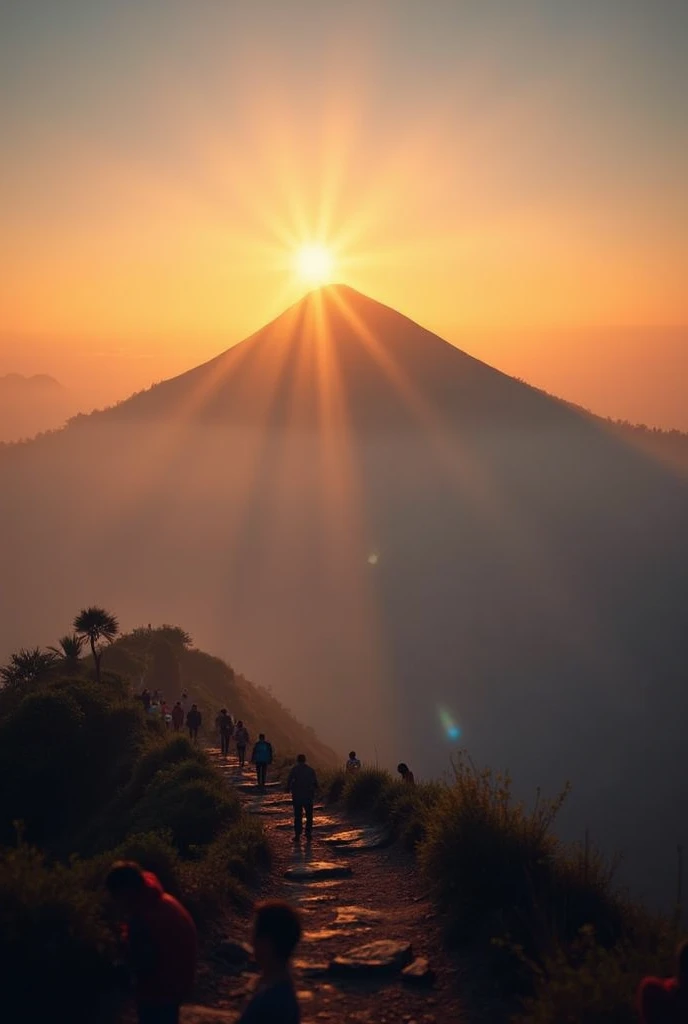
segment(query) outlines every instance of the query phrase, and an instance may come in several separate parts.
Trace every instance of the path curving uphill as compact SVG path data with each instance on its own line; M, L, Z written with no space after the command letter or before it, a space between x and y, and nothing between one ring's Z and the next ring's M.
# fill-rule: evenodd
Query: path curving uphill
M269 784L262 790L253 784L253 772L248 765L243 771L233 758L222 759L219 750L209 749L208 754L229 783L237 788L248 811L257 815L270 836L273 855L272 869L263 882L260 898L284 899L301 910L305 933L296 955L295 975L304 1024L421 1024L477 1022L480 1018L466 1012L462 993L468 993L467 980L442 945L440 928L411 857L378 828L352 822L336 811L316 806L313 842L294 844L291 802L280 784ZM182 1013L182 1024L219 1024L234 1021L257 980L241 943L228 942L220 953L226 963L214 965L213 988L217 995L212 1006L187 1006Z

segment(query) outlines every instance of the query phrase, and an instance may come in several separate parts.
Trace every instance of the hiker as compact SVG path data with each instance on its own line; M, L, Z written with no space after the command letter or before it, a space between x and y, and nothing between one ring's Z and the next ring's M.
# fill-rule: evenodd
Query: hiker
M158 720L160 716L160 706L156 700L152 700L148 709L148 713L154 720Z
M688 1021L688 941L684 941L678 948L676 976L668 978L647 977L641 982L638 992L638 1011L642 1024L677 1024Z
M257 786L264 786L266 782L267 770L268 765L272 763L273 759L273 753L272 746L266 739L264 733L260 733L258 740L254 746L250 761L256 766L257 782Z
M171 713L172 723L174 731L179 732L183 725L185 716L180 702L177 701Z
M189 738L195 743L197 743L198 734L198 730L202 722L202 718L201 714L198 710L195 702L186 716L186 724L189 731Z
M145 711L148 712L151 702L151 697L150 692L148 688L144 688L139 696Z
M256 912L253 936L254 957L261 974L256 992L236 1024L299 1024L301 1016L290 968L290 960L300 939L302 931L299 914L285 902L274 901L258 905Z
M290 771L287 782L286 791L291 793L294 813L295 842L299 842L303 828L303 817L304 811L306 818L306 840L311 841L313 826L313 805L315 793L318 788L318 781L314 769L306 763L306 754L298 754L297 762Z
M240 719L237 723L234 735L239 763L242 768L245 764L246 754L246 748L249 742L249 735L248 731Z
M401 777L403 782L409 785L415 785L415 779L413 774L405 763L398 763L397 770Z
M165 723L166 729L169 729L169 725L171 721L171 716L169 707L163 698L161 698L160 711L162 719Z
M114 863L106 879L106 886L123 921L123 931L129 963L136 980L136 998L139 1024L178 1024L180 1004L190 996L195 978L197 955L197 937L194 922L184 907L164 890L155 874L145 871L134 861L122 861Z
M221 751L221 755L225 757L229 755L229 745L233 730L233 726L231 716L229 716L226 709L222 708L216 720L216 726L219 732Z
M357 757L355 751L350 751L346 766L346 774L352 774L358 772L361 767L361 761Z

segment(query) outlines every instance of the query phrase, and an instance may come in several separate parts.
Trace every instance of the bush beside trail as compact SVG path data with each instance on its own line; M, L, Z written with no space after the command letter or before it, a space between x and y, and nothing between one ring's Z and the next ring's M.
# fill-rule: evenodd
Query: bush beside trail
M20 700L15 692L0 721L0 770L5 781L0 796L0 979L4 1018L8 1023L59 1016L79 1024L110 1021L116 1013L115 930L102 883L114 859L134 859L157 874L167 889L182 899L201 929L207 929L228 904L246 909L251 900L249 888L269 861L269 850L261 825L243 814L239 800L213 769L203 751L181 736L168 737L163 727L147 720L139 702L122 696L123 684L104 673L98 685L76 674L65 677L52 672Z
M613 867L591 845L564 845L554 833L554 822L568 791L549 801L539 796L532 810L513 800L509 776L478 770L467 759L459 758L454 765L454 777L448 782L407 785L381 770L368 767L348 776L342 771L323 773L323 793L327 803L342 803L349 813L367 812L413 849L445 925L448 941L487 953L492 962L492 974L514 998L518 1024L626 1024L636 1020L635 995L639 980L647 973L670 974L679 923L652 915L615 888Z

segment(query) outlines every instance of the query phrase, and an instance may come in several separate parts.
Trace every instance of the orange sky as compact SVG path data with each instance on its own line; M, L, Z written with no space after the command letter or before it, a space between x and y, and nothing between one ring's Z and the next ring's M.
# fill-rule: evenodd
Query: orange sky
M66 0L58 16L46 0L0 14L0 115L12 145L0 171L0 371L52 372L69 385L115 396L197 363L251 332L304 292L306 285L293 272L294 249L317 238L334 247L338 278L387 303L485 359L600 411L673 424L685 403L675 378L686 369L688 309L688 135L685 112L688 76L681 58L688 22L679 5L659 0L654 21L642 2L611 0L603 17L587 0L553 15L544 0L523 0L517 19L510 4L437 3L425 17L412 2L349 5L294 3L288 17L277 0L195 17L177 0L131 7ZM662 362L653 384L647 370Z

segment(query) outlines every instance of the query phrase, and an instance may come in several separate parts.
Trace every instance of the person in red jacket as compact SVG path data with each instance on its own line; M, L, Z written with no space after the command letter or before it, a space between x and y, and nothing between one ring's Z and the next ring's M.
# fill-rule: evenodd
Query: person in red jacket
M136 862L122 861L113 865L106 879L106 885L124 922L123 933L127 947L128 959L136 980L136 995L139 1024L178 1024L180 1006L190 995L194 984L197 956L197 935L193 920L184 907L164 890L155 874L143 870Z
M668 978L647 977L641 982L638 993L638 1009L642 1024L684 1024L688 1019L688 941L684 941L679 947L677 955L677 967L676 976Z

